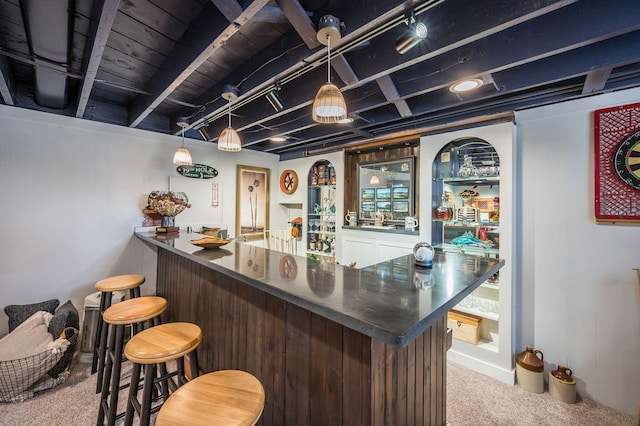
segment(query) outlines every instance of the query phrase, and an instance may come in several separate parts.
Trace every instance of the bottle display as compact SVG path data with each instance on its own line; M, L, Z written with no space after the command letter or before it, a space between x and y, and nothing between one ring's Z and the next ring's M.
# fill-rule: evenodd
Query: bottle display
M336 210L335 205L335 179L336 181L335 169L331 163L325 160L320 160L313 165L309 172L308 204L307 217L308 215L307 242L307 254L311 257L317 258L320 257L333 256L335 249L335 239L336 221L335 214Z

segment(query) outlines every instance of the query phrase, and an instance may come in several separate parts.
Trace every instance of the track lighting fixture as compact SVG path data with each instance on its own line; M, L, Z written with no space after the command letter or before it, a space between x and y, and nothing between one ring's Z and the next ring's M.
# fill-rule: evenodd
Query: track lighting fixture
M312 110L312 119L319 123L335 123L347 118L347 112L346 103L343 96L338 87L331 83L331 42L338 43L341 39L341 24L337 17L330 15L325 15L320 20L317 33L317 38L320 43L327 46L327 82L319 89L314 100Z
M184 136L185 128L189 126L188 120L184 117L178 117L177 125L182 128L181 134L182 140L182 146L174 154L173 159L173 163L177 165L192 165L192 158L190 153L184 146Z
M241 141L239 136L235 129L232 128L231 123L231 102L238 99L238 95L237 88L231 85L225 85L223 90L222 97L228 101L228 117L229 123L227 128L223 130L218 139L217 146L218 144L218 150L230 152L237 152L241 151Z
M401 37L396 40L395 47L398 53L403 54L407 52L427 37L428 31L427 26L421 22L416 22L413 10L407 17L406 22L409 28Z
M266 98L277 113L284 109L284 105L280 98L278 94L280 90L280 85L276 84L274 88L265 95Z

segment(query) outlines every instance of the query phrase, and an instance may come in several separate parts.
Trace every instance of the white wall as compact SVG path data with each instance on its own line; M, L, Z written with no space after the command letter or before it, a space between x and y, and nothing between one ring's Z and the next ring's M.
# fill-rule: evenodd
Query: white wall
M631 268L640 267L640 226L597 225L594 220L593 110L636 102L640 97L640 88L518 112L516 118L521 157L521 187L521 225L522 280L521 289L522 318L518 319L521 329L521 350L528 344L543 352L548 371L558 364L570 366L578 383L578 390L582 395L635 415L640 391L640 314Z
M85 296L93 292L95 281L108 276L126 273L141 273L148 277L142 292L149 294L155 291L155 252L132 236L134 227L142 225L142 211L151 190L169 190L169 176L179 176L171 162L173 154L180 144L181 138L10 107L0 106L0 228L0 308L10 304L25 304L56 297L63 303L69 298L81 312ZM235 234L235 209L236 165L241 164L272 168L270 191L273 200L278 191L278 156L246 150L239 153L218 152L216 145L186 139L195 162L209 165L220 171L216 179L222 183L221 215L231 234ZM8 331L6 317L3 311L0 315L0 334ZM199 201L191 197L190 201L197 210ZM270 214L274 218L275 204L272 200ZM178 214L175 222L180 225L181 220Z

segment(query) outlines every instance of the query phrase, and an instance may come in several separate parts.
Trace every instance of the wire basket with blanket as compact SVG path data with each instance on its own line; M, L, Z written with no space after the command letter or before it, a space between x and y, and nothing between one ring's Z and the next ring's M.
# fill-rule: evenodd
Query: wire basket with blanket
M59 303L56 299L31 305L11 305L4 309L9 318L9 333L0 340L0 402L20 402L33 397L38 393L59 385L67 379L77 344L79 324L77 309L69 301L56 310ZM32 313L33 309L40 309Z

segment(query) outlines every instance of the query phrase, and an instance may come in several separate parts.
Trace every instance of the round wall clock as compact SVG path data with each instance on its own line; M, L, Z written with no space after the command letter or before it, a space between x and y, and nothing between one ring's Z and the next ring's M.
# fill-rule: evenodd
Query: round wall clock
M640 130L625 138L618 146L613 153L612 158L613 168L617 177L626 184L637 190L640 190Z
M292 194L297 189L298 183L298 177L295 171L291 170L286 170L282 172L280 179L280 187L283 192L287 194Z

